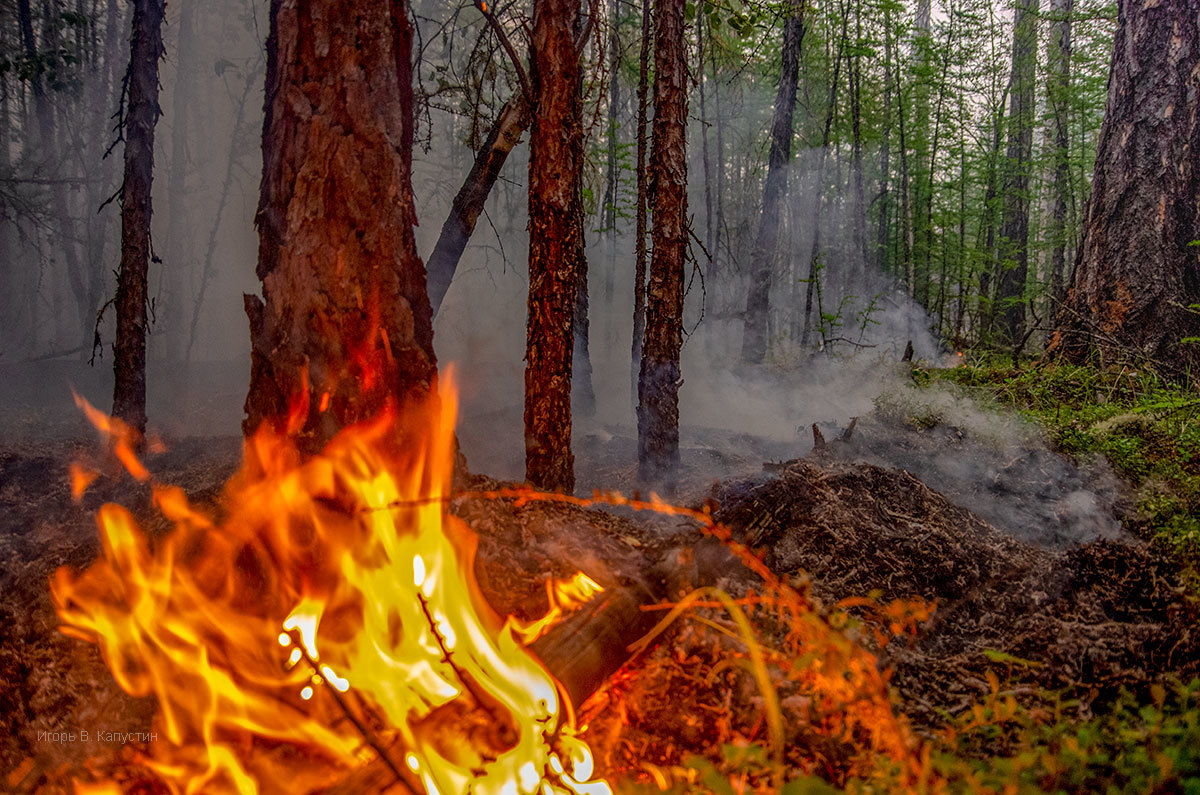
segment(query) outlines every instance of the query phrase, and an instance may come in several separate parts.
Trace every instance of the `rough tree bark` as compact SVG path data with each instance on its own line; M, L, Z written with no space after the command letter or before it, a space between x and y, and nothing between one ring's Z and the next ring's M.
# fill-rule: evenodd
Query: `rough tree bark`
M290 432L304 451L315 451L342 426L374 416L390 403L424 398L434 386L436 371L425 270L415 250L411 162L413 131L411 79L411 29L404 0L309 0L303 3L271 0L261 194L256 220L260 236L258 272L265 300L246 296L252 343L251 378L243 427L248 434L264 422L281 423L292 412Z
M1194 376L1200 364L1200 346L1180 340L1200 336L1200 317L1191 306L1200 302L1200 248L1192 243L1200 238L1200 35L1200 4L1195 0L1157 3L1121 0L1105 116L1101 131L1090 198L1085 217L1083 243L1076 257L1074 277L1049 348L1081 361L1098 352L1105 361L1147 359L1166 374Z
M115 301L117 324L114 346L114 390L112 414L143 434L146 424L146 387L147 275L150 257L151 192L154 160L154 131L159 114L158 95L158 63L163 53L162 30L165 0L136 0L134 6L124 131L124 178L121 196L122 219L121 256Z
M781 59L781 73L775 100L767 176L764 187L762 214L756 237L753 258L754 268L749 283L744 324L742 359L750 363L762 363L767 347L767 321L770 303L770 290L778 243L781 212L787 189L787 171L791 157L793 122L799 72L799 56L804 34L803 6L799 0L791 0L789 16L784 25Z
M579 181L583 160L582 108L579 57L573 38L581 8L580 0L536 0L534 5L530 77L536 111L532 124L528 192L529 242L529 287L524 406L526 480L538 487L569 492L574 488L573 455L571 451L571 386L574 318L582 232Z
M1034 101L1037 36L1036 18L1038 10L1038 0L1018 0L1014 8L1010 101L1007 148L1003 166L1002 189L1003 207L999 239L997 299L1005 340L1016 353L1025 341L1026 306L1024 299L1028 268L1028 239L1032 142L1036 111Z
M582 417L593 417L596 411L596 399L593 384L593 371L590 360L589 271L584 234L585 216L583 206L582 143L581 146L580 168L576 174L576 190L575 217L572 223L580 229L576 242L576 298L574 306L572 374L571 382L572 392L572 407L575 415ZM582 95L582 82L579 89Z
M639 377L638 430L639 476L642 483L669 482L679 464L678 395L682 339L684 262L687 245L687 171L686 130L689 81L685 24L685 0L660 0L656 6L654 33L655 40L654 109L649 191L651 199L653 245L647 299L647 318Z

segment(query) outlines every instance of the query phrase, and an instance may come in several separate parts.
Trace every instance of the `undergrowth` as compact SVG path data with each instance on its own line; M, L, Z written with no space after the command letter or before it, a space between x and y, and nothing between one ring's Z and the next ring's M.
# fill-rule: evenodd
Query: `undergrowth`
M913 371L918 384L943 381L960 385L976 396L1015 410L1042 426L1052 444L1069 457L1081 458L1101 453L1136 489L1134 512L1124 519L1127 527L1169 553L1182 564L1193 591L1200 594L1200 395L1162 380L1150 370L1125 367L1099 368L1038 361L1014 369L1008 358L982 360L951 369Z
M987 677L991 693L956 715L946 715L940 728L914 742L906 765L883 753L834 787L828 778L796 770L781 783L767 746L739 739L722 745L719 754L687 757L667 775L635 792L720 793L780 792L789 795L841 792L1016 793L1200 793L1200 681L1148 683L1140 697L1123 691L1096 715L1080 721L1079 704L1045 691L1032 697L1021 680L1022 666L1034 664L997 652L988 655L997 665ZM1124 524L1178 559L1194 592L1200 591L1200 396L1159 380L1152 372L1122 368L1104 370L1038 361L1015 369L1009 360L983 361L945 370L915 369L912 377L923 386L938 381L956 384L984 402L1012 409L1041 426L1050 442L1063 453L1078 460L1101 454L1135 487L1134 506Z

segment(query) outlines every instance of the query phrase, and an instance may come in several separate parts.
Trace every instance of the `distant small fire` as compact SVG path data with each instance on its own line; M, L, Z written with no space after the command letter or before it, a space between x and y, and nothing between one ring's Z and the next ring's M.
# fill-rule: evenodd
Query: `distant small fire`
M159 737L146 763L175 793L315 792L330 789L371 760L385 762L402 789L446 794L610 793L608 783L593 780L592 754L577 734L571 705L553 678L525 648L566 612L602 589L585 575L549 585L550 614L529 624L497 618L480 594L473 573L475 538L464 524L446 512L452 467L455 396L445 387L439 401L400 416L392 410L370 423L345 429L318 455L305 460L287 438L263 430L246 441L244 465L226 486L219 517L190 504L181 488L152 482L119 422L86 407L95 424L114 438L114 449L132 474L152 484L154 503L173 529L150 539L126 508L107 503L97 514L104 555L82 574L60 569L51 582L64 632L97 644L119 684L132 695L157 697ZM398 452L390 441L400 425L421 443ZM71 488L80 495L96 475L77 466Z

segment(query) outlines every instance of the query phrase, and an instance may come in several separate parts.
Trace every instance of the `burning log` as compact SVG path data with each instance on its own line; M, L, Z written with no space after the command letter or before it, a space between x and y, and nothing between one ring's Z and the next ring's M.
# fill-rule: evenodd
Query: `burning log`
M666 596L666 584L652 585L646 582L639 582L605 592L537 640L529 647L558 681L574 705L582 703L633 657L630 647L655 626L659 616L642 608L660 601ZM372 742L378 757L356 769L327 791L327 795L359 795L363 793L405 792L412 788L408 775L398 776L392 759L403 756L402 742L396 741L381 748ZM497 711L486 705L475 704L475 716L456 709L453 715L444 710L436 710L424 719L423 724L449 723L445 730L458 740L469 739L471 748L505 745L503 736L491 737L484 731L473 730L482 717L497 717Z
M532 644L531 649L567 692L573 704L581 704L633 656L628 648L656 625L657 615L646 611L642 608L661 601L669 595L665 582L654 585L643 581L609 591L594 600Z

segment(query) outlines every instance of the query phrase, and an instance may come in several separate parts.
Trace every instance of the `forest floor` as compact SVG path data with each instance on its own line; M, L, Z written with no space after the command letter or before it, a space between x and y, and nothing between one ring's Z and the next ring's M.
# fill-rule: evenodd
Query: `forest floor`
M712 498L736 541L757 551L740 562L692 520L533 502L460 499L451 507L480 537L478 572L482 590L497 611L531 617L545 608L544 580L583 569L604 583L654 557L687 551L680 561L703 594L669 629L581 708L600 771L624 791L750 791L789 782L795 793L861 786L888 789L914 773L956 791L1197 791L1200 783L1200 634L1196 601L1200 443L1195 397L1172 391L1146 374L1037 366L1013 371L985 364L948 370L914 369L912 385L884 395L845 439L838 428L824 428L829 443L797 459L759 462L759 473L727 478L708 488L700 462L682 499ZM114 777L145 792L158 792L132 762L145 749L134 742L52 742L47 732L147 731L155 706L119 691L95 648L59 634L46 582L58 566L85 567L98 553L93 513L105 500L132 508L153 536L167 527L151 510L147 492L126 478L102 477L77 504L70 496L66 466L95 446L69 437L0 445L0 781L3 791L71 792L71 778ZM148 462L157 479L183 485L195 502L213 502L239 461L237 438L180 439ZM626 438L617 430L579 450L579 465L619 481Z

